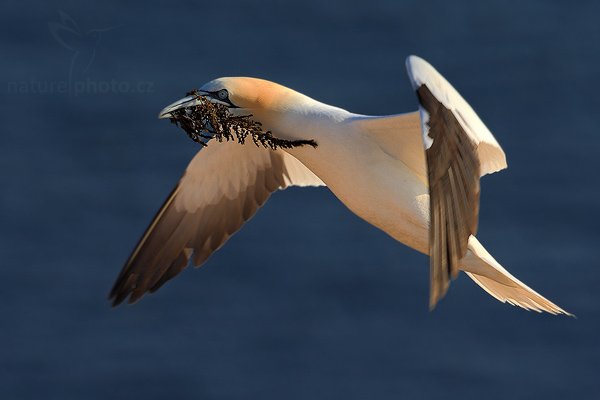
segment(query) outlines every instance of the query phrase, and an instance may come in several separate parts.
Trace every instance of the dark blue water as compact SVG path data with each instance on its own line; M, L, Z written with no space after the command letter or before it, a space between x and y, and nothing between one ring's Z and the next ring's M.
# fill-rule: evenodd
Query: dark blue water
M0 186L0 398L5 399L466 399L594 399L600 389L600 265L598 261L600 181L598 177L600 86L600 8L597 2L530 1L526 2L415 1L361 2L330 1L274 2L144 2L136 5L113 2L3 1L0 14ZM129 252L198 147L179 130L155 117L162 107L217 76L246 75L275 80L318 99L360 113L384 114L414 110L417 105L404 71L403 58L414 52L433 64L470 100L508 154L510 170L484 179L479 237L497 259L517 276L576 315L578 319L535 314L498 303L464 276L454 283L447 297L432 314L428 312L428 261L352 215L325 189L292 189L275 195L259 214L200 270L187 270L160 291L135 305L111 309L105 297Z

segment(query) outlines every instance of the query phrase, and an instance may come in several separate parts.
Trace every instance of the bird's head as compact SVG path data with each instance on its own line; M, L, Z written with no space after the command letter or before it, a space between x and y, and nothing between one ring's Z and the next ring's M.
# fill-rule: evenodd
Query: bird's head
M250 135L255 143L274 149L278 147L288 148L306 145L316 147L316 142L299 135L290 134L282 126L283 117L291 110L302 109L306 101L313 101L306 96L280 85L262 79L238 77L234 78L219 78L204 84L200 89L190 92L188 96L164 108L159 114L159 118L168 118L183 129L191 139L204 145L215 136L220 141L224 138L229 140L236 136L240 143L244 143L246 136Z
M271 111L283 111L297 97L302 95L281 85L262 79L242 77L226 77L213 80L205 84L198 90L198 94L214 103L225 105L234 113L239 113L240 111L252 113L256 116ZM199 103L196 95L183 98L164 108L159 114L159 118L171 118L173 111L191 107Z

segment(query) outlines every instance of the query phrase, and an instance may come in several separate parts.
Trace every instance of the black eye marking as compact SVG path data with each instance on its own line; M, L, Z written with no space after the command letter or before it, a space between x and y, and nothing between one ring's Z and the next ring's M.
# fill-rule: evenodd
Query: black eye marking
M228 99L229 95L228 91L225 89L220 89L216 94L219 100L224 100Z
M230 108L239 108L239 107L232 103L230 99L229 98L229 93L227 89L219 89L221 90L205 92L208 93L212 97L229 105Z

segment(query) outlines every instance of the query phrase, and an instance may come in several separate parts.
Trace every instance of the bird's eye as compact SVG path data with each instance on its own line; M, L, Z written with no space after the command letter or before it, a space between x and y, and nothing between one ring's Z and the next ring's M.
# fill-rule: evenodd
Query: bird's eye
M226 89L222 89L217 92L217 96L219 100L226 100L228 97L228 91Z

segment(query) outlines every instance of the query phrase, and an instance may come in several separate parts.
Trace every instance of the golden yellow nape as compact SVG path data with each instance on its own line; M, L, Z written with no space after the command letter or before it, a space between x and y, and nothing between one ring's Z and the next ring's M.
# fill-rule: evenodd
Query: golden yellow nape
M297 101L301 97L305 97L300 93L279 84L263 79L247 77L224 77L209 82L201 87L200 90L214 92L225 88L229 93L229 97L232 103L241 108L265 110L279 110L287 106L289 102Z

